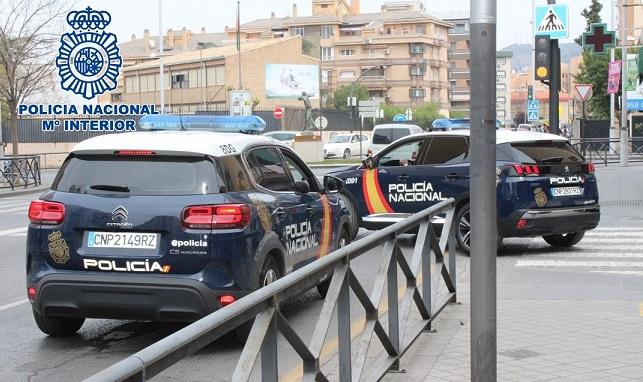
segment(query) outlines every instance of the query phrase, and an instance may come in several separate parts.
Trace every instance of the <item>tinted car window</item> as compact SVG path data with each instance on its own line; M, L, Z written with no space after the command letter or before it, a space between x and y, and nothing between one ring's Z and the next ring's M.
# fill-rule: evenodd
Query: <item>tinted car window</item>
M562 163L578 163L583 162L582 158L571 146L568 142L517 142L510 145L514 159L521 163L547 163L551 164Z
M291 174L295 182L296 181L304 181L308 183L312 191L318 191L316 180L312 179L301 163L292 156L292 154L284 150L282 150Z
M270 190L277 191L293 191L294 187L286 171L281 157L276 149L272 148L260 148L252 151L248 154L247 159L252 176L257 184Z
M57 191L76 193L101 194L121 193L131 195L175 195L208 194L220 192L220 185L214 163L204 157L142 156L86 155L71 157L61 169L51 188Z
M379 129L376 129L374 133L372 142L375 144L390 144L398 139L409 135L411 131L407 128L383 128Z
M217 167L219 171L221 180L227 191L246 191L252 189L250 179L240 155L232 155L230 156L225 156L217 159L218 166Z
M451 164L460 163L466 160L468 153L468 145L464 137L434 137L429 148L427 155L423 162L425 164Z
M423 140L414 141L408 142L398 146L387 152L382 154L379 159L379 165L384 167L405 166L416 164L416 160L421 151L422 145L425 141Z

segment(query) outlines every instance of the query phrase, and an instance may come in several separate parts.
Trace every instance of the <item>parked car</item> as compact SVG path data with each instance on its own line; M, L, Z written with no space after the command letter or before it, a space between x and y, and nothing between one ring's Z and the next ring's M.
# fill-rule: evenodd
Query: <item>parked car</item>
M293 148L294 142L296 136L300 135L300 132L296 131L274 131L272 132L264 133L263 135L271 138L281 142L287 145L291 148Z
M541 237L552 246L563 247L573 246L581 240L585 232L596 227L600 219L599 198L594 166L572 147L566 138L545 133L512 131L502 129L497 131L497 157L498 245L507 237ZM352 233L360 226L369 229L377 229L396 222L447 198L455 197L457 240L462 249L469 253L470 213L470 192L469 131L462 131L425 133L406 137L393 143L371 158L367 158L362 165L338 170L328 174L343 179L345 185L342 191L351 215Z
M351 134L337 134L330 139L323 147L324 159L335 158L341 157L345 159L349 159L354 155L361 156L360 150L364 153L367 151L369 143L369 139L367 135Z
M382 124L374 126L373 130L372 139L369 146L368 153L372 155L377 154L382 149L388 145L399 139L410 135L425 132L422 128L416 125L408 124Z
M52 336L68 336L76 332L87 318L105 318L168 321L194 321L348 243L350 239L348 212L338 192L343 184L335 178L326 178L324 188L304 162L287 146L263 136L205 131L157 131L103 135L78 143L64 162L49 191L30 204L26 257L26 287L36 323L43 332ZM327 292L330 277L317 286L322 296Z

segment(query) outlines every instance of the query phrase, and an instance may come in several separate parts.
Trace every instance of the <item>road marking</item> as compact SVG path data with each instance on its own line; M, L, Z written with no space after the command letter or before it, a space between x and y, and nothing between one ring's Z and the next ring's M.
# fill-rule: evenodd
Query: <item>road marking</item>
M5 305L0 306L0 311L2 311L10 309L14 307L19 306L23 304L28 303L28 299L24 298L26 299L19 300Z
M22 227L18 228L9 229L1 231L0 232L0 237L7 236L20 233L26 233L28 228L29 227Z
M628 267L643 268L643 262L608 261L578 261L556 260L518 260L515 266L518 267L601 267L624 268Z
M540 255L536 255L537 259L541 259L554 256L558 258L562 257L567 258L643 258L643 253L629 252L592 252L574 253L556 252L554 253L548 253Z
M585 233L585 237L593 237L591 238L598 237L639 237L643 236L643 231L639 232L627 231L629 232L615 232L612 231L608 232L587 232Z
M611 274L626 275L630 275L643 276L643 271L606 271L600 270L602 271L590 271L590 273L598 273Z
M28 211L28 207L26 206L22 207L17 207L4 210L0 209L0 214L9 213L15 213L17 212L21 213L25 213Z
M18 233L10 235L8 236L11 237L26 237L27 235L26 231L25 233Z
M643 227L622 227L618 228L614 227L604 227L606 228L598 227L600 228L596 228L589 232L600 231L643 231Z

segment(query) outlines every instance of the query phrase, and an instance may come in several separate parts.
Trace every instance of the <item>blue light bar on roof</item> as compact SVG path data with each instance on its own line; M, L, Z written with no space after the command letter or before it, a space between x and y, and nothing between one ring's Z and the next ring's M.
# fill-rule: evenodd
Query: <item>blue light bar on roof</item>
M247 133L248 134L259 133L265 129L266 123L260 116L221 116L199 115L170 115L150 114L142 117L139 122L139 125L142 130L156 131L157 130L173 130L177 131L184 130L203 130L207 131Z
M433 121L432 125L433 129L438 130L466 129L470 128L470 119L449 119L443 118L441 119L437 119Z

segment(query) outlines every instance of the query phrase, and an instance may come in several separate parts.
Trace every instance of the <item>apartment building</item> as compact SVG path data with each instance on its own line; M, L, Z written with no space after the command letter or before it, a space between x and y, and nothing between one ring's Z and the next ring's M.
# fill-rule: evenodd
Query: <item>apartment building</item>
M449 66L448 73L450 84L450 103L451 111L469 117L470 113L470 69L471 65L470 58L470 24L468 18L460 17L462 18L445 18L445 20L455 26L449 29Z
M445 113L450 108L448 92L448 29L453 25L426 14L423 3L419 1L387 2L383 4L379 13L360 13L360 0L312 0L312 16L298 16L297 6L293 5L292 16L283 18L276 18L273 13L270 18L256 20L240 25L240 35L242 40L276 39L294 35L304 37L304 47L308 46L311 53L319 52L321 71L321 88L323 99L329 96L340 86L349 86L356 82L366 87L372 97L382 98L389 104L404 106L416 105L431 101L437 102ZM230 27L225 30L229 39L237 35L236 27Z
M510 124L512 120L511 106L512 100L511 98L512 90L511 76L512 72L512 61L513 53L509 51L501 51L496 53L496 118L505 124Z
M172 112L193 112L199 110L221 108L227 105L228 89L239 89L239 57L241 56L241 87L249 91L259 107L290 106L302 106L301 102L296 99L274 100L266 99L266 87L265 68L266 64L318 65L320 60L302 54L302 38L297 36L274 40L263 40L241 44L241 55L237 51L236 46L232 45L188 51L172 55L164 58L165 75L164 79L165 97L165 107ZM121 82L123 89L123 102L160 105L160 80L158 60L141 63L123 68L123 78Z

